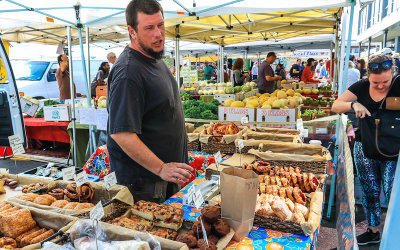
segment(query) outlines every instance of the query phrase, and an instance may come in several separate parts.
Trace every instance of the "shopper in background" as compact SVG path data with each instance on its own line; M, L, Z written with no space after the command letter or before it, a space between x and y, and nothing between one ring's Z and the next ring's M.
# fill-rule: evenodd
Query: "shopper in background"
M356 238L359 245L364 245L380 242L380 235L379 230L381 206L380 205L380 199L381 183L383 183L383 188L387 201L390 197L391 191L396 168L397 157L387 157L383 155L379 157L372 155L370 150L376 149L376 145L369 142L386 139L386 143L392 144L388 147L397 147L398 153L400 143L396 142L395 129L391 130L394 136L382 138L376 135L375 129L376 125L375 116L377 112L381 113L386 111L387 100L383 103L386 97L400 97L400 77L393 78L394 69L392 65L393 63L390 56L379 55L369 60L368 67L368 78L360 80L354 84L339 97L333 104L332 109L335 113L342 113L353 110L359 120L360 128L356 132L354 151L354 159L363 194L363 205L368 226L367 231ZM399 115L399 110L392 110L393 115ZM364 145L364 141L369 141L368 145Z
M61 102L63 103L65 99L71 99L70 77L69 68L69 61L67 55L63 54L62 54L58 56L57 60L60 67L57 69L56 74L55 74L59 89L59 97ZM76 98L76 87L74 83L73 84L74 94Z
M292 71L291 76L293 78L299 78L300 80L301 76L301 70L302 72L301 65L301 59L297 59L296 65L295 63L292 67L291 73Z
M211 78L214 74L214 69L211 65L210 66L208 61L205 61L204 66L205 64L204 71L204 80L211 80Z
M314 73L311 69L312 66L315 60L312 58L310 58L307 60L307 64L302 73L301 80L302 81L305 83L309 82L316 83L321 82L317 79L314 79Z
M394 53L393 55L394 63L396 67L396 70L397 74L400 74L400 64L399 57L399 53Z
M96 88L97 86L101 86L106 84L106 80L108 77L110 69L110 66L108 62L102 62L100 66L96 75L91 84L91 95L92 97L96 97Z
M360 79L363 79L368 78L367 74L366 63L364 59L361 58L357 60L357 69L359 70L360 74Z
M165 29L162 6L155 0L131 0L127 7L125 15L130 39L130 43L121 54L112 69L109 76L107 107L109 113L107 147L109 153L111 170L115 171L117 179L120 184L128 186L133 195L135 201L143 200L161 203L179 190L178 183L186 183L190 178L192 169L188 164L188 158L184 116L178 86L172 74L162 59L164 53Z
M276 74L281 77L281 80L286 80L286 72L284 68L284 65L280 63L277 66L276 70Z
M355 67L354 63L349 61L348 75L347 80L346 89L347 89L356 82L360 79L360 71L356 68Z
M109 63L114 64L117 59L116 54L113 52L109 52L107 55L107 59Z
M332 52L331 58L333 58L333 59L334 60L329 60L325 63L326 69L329 73L329 78L333 78L334 76L334 65L336 60L334 59L335 58L335 54Z
M243 65L244 63L242 58L237 58L234 63L233 66L232 71L232 75L231 77L233 86L242 86L244 83L247 76L248 78L248 73L242 73Z
M269 52L265 61L260 65L258 73L258 86L259 92L260 94L267 93L271 93L274 91L274 87L275 81L281 80L281 76L274 75L274 71L270 65L274 63L277 58L275 52Z
M320 78L321 76L321 70L324 64L324 60L322 59L320 59L317 65L315 70L316 76L316 77Z
M252 80L256 80L258 75L258 61L254 62L251 73L252 75Z

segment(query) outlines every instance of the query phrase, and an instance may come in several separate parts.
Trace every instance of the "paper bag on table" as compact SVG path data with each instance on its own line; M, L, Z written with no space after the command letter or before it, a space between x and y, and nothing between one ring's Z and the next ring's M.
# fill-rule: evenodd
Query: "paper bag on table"
M222 169L220 182L221 188L221 210L222 216L235 231L235 239L239 239L246 236L252 228L254 219L254 215L256 204L259 181L258 180L258 175L251 170L246 170L233 167Z

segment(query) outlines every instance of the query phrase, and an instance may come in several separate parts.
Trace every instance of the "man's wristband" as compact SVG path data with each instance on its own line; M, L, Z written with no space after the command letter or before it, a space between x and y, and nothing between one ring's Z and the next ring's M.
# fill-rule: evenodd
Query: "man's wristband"
M161 172L163 168L166 164L167 163L162 163L158 171L157 175L159 175Z
M357 101L353 101L352 103L351 101L351 106L350 106L353 111L354 109L354 107L353 107L355 103L359 103Z

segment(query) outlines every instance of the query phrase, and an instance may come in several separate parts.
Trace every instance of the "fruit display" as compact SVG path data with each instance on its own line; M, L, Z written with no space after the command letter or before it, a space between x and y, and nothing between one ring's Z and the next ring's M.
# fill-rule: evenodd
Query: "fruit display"
M14 206L6 202L0 202L0 233L3 237L0 240L0 249L8 249L21 248L29 245L38 243L46 239L57 232L53 229L48 229L40 227L37 223L32 217L30 210L26 209L22 209L16 206Z
M229 125L223 124L219 123L211 124L207 129L203 130L202 134L207 135L211 135L215 137L211 138L216 142L221 142L222 140L222 136L225 135L233 135L238 133L241 129L233 122L232 121Z
M128 213L123 216L118 217L107 222L114 225L136 230L149 232L149 233L166 239L175 240L178 235L178 231L183 223L183 217L184 211L180 208L172 206L174 205L163 204L159 205L155 203L143 201L142 200L137 202L132 206L129 209Z

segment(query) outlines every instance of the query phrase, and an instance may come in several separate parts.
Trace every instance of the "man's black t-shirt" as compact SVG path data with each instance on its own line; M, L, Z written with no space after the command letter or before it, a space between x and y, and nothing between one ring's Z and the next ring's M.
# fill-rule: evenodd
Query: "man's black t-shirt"
M370 84L370 83L368 79L362 79L350 86L348 89L352 93L357 96L357 101L361 104L368 109L368 111L372 114L377 111L378 111L379 107L380 107L381 101L375 102L371 97L369 92ZM396 79L388 93L387 97L389 97L400 96L400 77L396 78ZM357 141L361 141L361 131L357 129L355 139ZM382 107L385 108L385 102ZM373 124L371 124L371 126L376 126Z
M152 152L164 162L175 162L188 163L186 135L184 116L177 83L163 61L149 58L127 46L121 54L112 69L109 76L107 107L109 113L107 146L110 156L110 164L112 171L116 172L117 180L122 184L135 184L161 181L160 177L152 173L131 159L109 135L121 132L134 132Z

